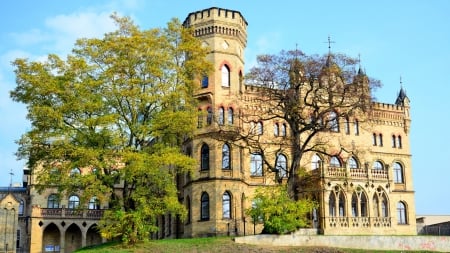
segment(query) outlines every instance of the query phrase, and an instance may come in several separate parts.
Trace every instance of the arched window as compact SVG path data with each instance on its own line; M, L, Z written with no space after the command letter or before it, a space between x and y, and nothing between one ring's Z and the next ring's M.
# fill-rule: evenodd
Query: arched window
M376 170L383 170L384 168L383 164L379 161L375 161L373 164L373 169Z
M337 114L336 112L330 112L328 116L329 127L330 131L335 132L339 132L339 123L338 119Z
M210 169L209 158L209 146L207 144L203 144L201 148L201 170L208 170Z
M220 125L224 125L225 116L224 113L225 115L224 109L223 107L219 107L218 114L218 124Z
M285 155L283 154L278 154L276 161L276 168L278 171L280 179L281 178L283 178L287 177L287 159Z
M73 177L74 177L81 174L81 170L78 168L73 168L70 173L70 176Z
M234 117L233 112L234 114L233 108L229 107L231 108L228 108L228 112L227 116L228 120L228 125L233 125L234 121Z
M358 164L357 160L353 157L353 156L349 158L348 163L350 169L357 169L359 167Z
M227 65L224 64L221 69L222 77L222 86L225 87L230 87L230 71Z
M389 217L389 213L388 202L386 195L382 190L378 189L376 193L374 193L373 202L373 213L374 217Z
M230 148L228 144L224 144L222 148L222 169L231 169L230 162L231 161L230 156Z
M281 136L284 136L282 137L286 136L287 132L286 131L286 124L282 123L284 124L281 124Z
M399 135L397 138L397 146L398 148L402 148L402 137Z
M250 175L253 176L261 176L263 175L262 158L261 154L257 153L252 153L250 159L251 159L250 164Z
M358 202L358 198L356 193L355 191L352 195L351 208L352 213L352 217L358 217L359 215Z
M258 135L262 135L263 133L263 126L262 122L257 122L256 125L256 134Z
M274 126L274 136L279 136L279 127L278 123L275 123Z
M52 194L48 196L47 208L59 208L59 200L57 195L56 194Z
M383 146L383 136L380 132L379 137L379 146Z
M403 168L401 164L397 162L396 161L393 165L394 183L404 183L403 174Z
M344 195L340 190L339 192L339 216L342 217L346 216L345 207L345 199Z
M336 202L335 193L333 192L331 192L329 198L329 214L331 217L335 217L336 215Z
M374 132L372 137L374 138L372 138L373 144L373 146L377 146L377 136Z
M407 224L407 214L406 205L402 202L398 202L397 205L397 218L398 224Z
M201 196L201 220L209 220L210 216L209 215L209 195L205 192L203 192Z
M321 158L316 154L315 153L312 157L311 162L311 168L312 170L319 169L321 165Z
M341 163L339 158L337 156L333 156L332 158L331 156L330 163L330 167L336 168L340 168L341 167Z
M213 117L212 110L209 106L207 109L207 125L211 125L212 123Z
M80 200L78 196L76 195L71 195L69 198L68 204L68 208L70 209L74 209L78 207L80 203Z
M222 197L222 202L223 214L223 218L226 219L231 219L231 196L229 192L225 192Z
M396 148L396 136L394 135L392 135L392 147L395 148Z
M19 216L23 216L24 212L24 201L22 200L21 199L19 203L18 214Z
M209 80L208 76L204 75L206 76L203 76L201 86L203 88L207 88L209 84Z
M89 201L88 205L88 209L100 209L100 204L98 199L96 198L98 197L93 196L95 197L92 197Z
M367 198L364 192L362 192L360 198L360 207L361 217L365 217L369 216L367 214Z

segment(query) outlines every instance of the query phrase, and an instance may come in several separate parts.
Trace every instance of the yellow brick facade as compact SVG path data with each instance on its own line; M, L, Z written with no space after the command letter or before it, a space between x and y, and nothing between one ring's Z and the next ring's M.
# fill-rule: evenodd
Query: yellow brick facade
M159 219L160 230L153 238L181 238L222 235L247 235L261 232L263 226L246 215L245 210L251 207L254 191L261 186L270 186L278 183L275 173L263 170L262 175L251 175L251 155L248 149L241 148L233 143L220 141L209 135L217 130L219 121L225 128L249 127L237 117L242 110L267 110L266 105L255 104L255 97L259 94L256 88L245 84L243 80L245 50L247 43L247 22L240 12L217 8L211 8L188 14L184 26L193 27L195 34L210 51L208 58L213 64L214 70L202 83L202 87L195 95L199 103L199 110L203 112L195 137L185 147L186 153L199 160L198 167L191 175L180 175L177 179L180 200L188 210L188 219L183 222L169 214ZM367 120L357 123L357 118L339 122L339 131L322 136L329 139L329 153L344 147L346 151L339 154L337 165L328 157L308 153L302 161L302 166L317 174L320 179L317 187L319 208L311 213L311 226L328 235L411 235L416 234L414 192L409 137L410 120L408 99L402 91L399 95L400 100L392 104L374 103L374 110ZM25 177L28 185L19 192L2 194L0 200L1 210L7 210L17 218L6 221L5 234L20 233L19 247L13 248L19 252L71 252L80 247L104 242L95 228L107 203L103 203L98 207L75 211L70 208L69 196L64 196L55 207L49 200L52 189L39 193L33 188L33 179L26 170ZM273 135L276 122L264 125L264 138L281 138ZM0 248L17 243L5 238L0 244ZM228 152L229 161L224 164L223 152ZM19 214L21 202L23 206L23 213ZM221 109L223 118L217 117ZM9 208L2 208L10 203Z

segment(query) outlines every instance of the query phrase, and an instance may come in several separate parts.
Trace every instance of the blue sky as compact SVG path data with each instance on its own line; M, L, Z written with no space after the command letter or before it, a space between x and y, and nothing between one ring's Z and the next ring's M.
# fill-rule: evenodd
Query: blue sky
M3 2L0 11L0 117L0 186L8 186L10 182L10 169L14 174L12 182L21 182L24 161L17 161L14 154L18 146L14 143L29 127L24 106L13 102L9 97L9 91L15 87L15 77L10 62L19 57L25 57L31 60L41 60L50 52L64 56L70 52L76 39L82 37L101 37L104 33L116 29L108 16L114 12L129 16L143 29L164 26L173 17L184 20L188 13L215 6L240 11L249 23L247 48L245 57L247 69L254 63L256 55L267 53L276 53L283 49L293 49L297 47L308 54L323 54L328 52L327 36L331 36L333 51L356 57L361 54L361 63L367 74L382 81L383 87L374 94L380 102L394 103L400 87L400 77L411 103L412 125L410 135L416 202L416 213L421 214L450 214L450 166L445 159L450 157L450 139L447 128L450 124L450 79L446 76L450 70L450 1L442 0L419 1L409 0L397 0L361 1L357 0L327 1L286 1L198 0L193 1L171 0L95 0L60 1L42 0L38 1L16 0Z

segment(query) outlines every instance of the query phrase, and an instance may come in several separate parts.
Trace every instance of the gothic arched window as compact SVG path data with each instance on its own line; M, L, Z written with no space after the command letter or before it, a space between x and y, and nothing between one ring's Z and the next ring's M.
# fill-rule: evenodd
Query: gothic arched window
M222 148L222 169L231 169L230 162L231 161L230 156L230 147L229 145L225 143Z
M222 77L222 86L225 87L230 87L230 71L228 66L224 64L221 69Z
M201 148L201 170L208 170L210 169L209 158L209 146L207 144L203 144Z
M226 219L231 219L231 196L229 192L225 192L222 197L222 202L223 214L223 218Z
M209 195L205 192L203 192L201 196L201 220L209 220L210 216L209 215Z

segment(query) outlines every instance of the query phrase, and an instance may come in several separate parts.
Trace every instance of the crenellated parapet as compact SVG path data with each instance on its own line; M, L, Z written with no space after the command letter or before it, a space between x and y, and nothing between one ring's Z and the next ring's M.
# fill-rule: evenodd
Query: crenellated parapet
M377 124L384 125L400 126L404 128L406 133L409 133L410 122L409 107L404 106L396 104L391 104L385 103L375 102L371 105L373 109L371 113L372 115L371 120Z
M206 9L190 13L187 17L183 23L183 26L188 27L195 26L194 34L196 37L213 36L219 35L220 36L228 36L237 38L239 40L243 47L245 47L247 42L247 35L246 31L248 23L239 11L230 10L216 7Z

